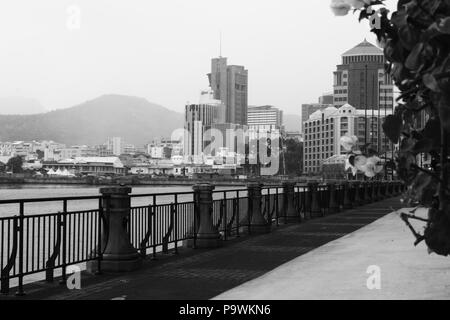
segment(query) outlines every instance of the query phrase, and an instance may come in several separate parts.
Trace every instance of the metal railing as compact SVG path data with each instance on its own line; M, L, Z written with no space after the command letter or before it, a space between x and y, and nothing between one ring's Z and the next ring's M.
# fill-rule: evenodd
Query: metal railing
M94 261L97 266L97 272L101 274L101 264L107 239L105 211L109 210L107 198L99 196L0 200L0 206L5 206L7 211L17 213L6 217L0 217L0 271L1 293L8 294L13 280L19 296L23 294L24 278L32 275L41 274L41 278L35 280L53 281L57 270L61 276L62 280L66 280L66 268L71 265ZM181 242L190 241L195 248L199 220L195 192L181 192L177 193L130 194L131 207L127 225L130 242L143 257L150 254L155 259L158 254L177 253ZM214 227L218 230L223 240L240 236L243 232L250 233L251 215L250 200L247 189L212 191L213 200L211 215ZM372 190L368 191L361 185L345 190L344 185L336 184L333 191L326 185L317 183L314 187L307 185L294 185L293 202L295 210L302 219L312 219L318 214L322 216L330 212L330 200L332 191L339 208L343 210L346 193L349 201L354 201L357 191L361 200L367 192L372 200ZM268 224L277 226L286 221L286 212L287 194L282 186L273 186L261 188L261 212ZM38 213L40 203L51 203L49 210L56 211ZM394 193L394 187L389 185L376 190L384 190L385 196ZM82 206L72 204L83 202Z
M0 201L0 205L18 206L18 215L6 217L0 217L0 280L1 284L0 293L8 294L10 287L10 280L17 278L18 296L23 294L23 281L26 276L39 273L45 273L44 277L48 282L53 281L55 269L61 268L63 280L66 276L65 271L67 266L93 260L101 261L101 225L102 209L99 196L89 197L50 198L7 200ZM24 214L28 206L43 202L52 203L58 203L61 207L58 213ZM87 201L85 200L97 201L98 207L94 209L77 211L68 211L68 201Z

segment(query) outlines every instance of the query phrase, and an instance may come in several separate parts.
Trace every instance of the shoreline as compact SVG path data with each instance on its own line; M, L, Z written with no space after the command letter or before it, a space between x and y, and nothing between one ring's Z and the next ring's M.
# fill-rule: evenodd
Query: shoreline
M59 185L90 186L117 185L122 184L133 186L189 186L200 183L210 183L219 186L243 186L247 184L249 180L227 180L205 179L169 179L165 180L157 179L153 180L149 179L140 179L124 177L123 178L107 179L77 178L48 178L16 177L0 177L0 185Z

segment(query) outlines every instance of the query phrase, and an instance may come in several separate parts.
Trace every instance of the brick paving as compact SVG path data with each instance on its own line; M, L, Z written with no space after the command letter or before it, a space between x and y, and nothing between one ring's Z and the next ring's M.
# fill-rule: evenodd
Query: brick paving
M143 268L137 271L119 275L106 274L97 276L82 273L82 290L68 290L65 285L61 285L56 281L52 284L41 282L25 285L26 296L20 298L13 296L0 297L0 299L163 299L203 300L212 298L243 283L256 278L291 260L327 243L357 230L400 207L399 198L392 198L323 217L307 220L300 224L291 224L274 227L270 234L255 236L245 236L227 241L222 248L207 250L181 248L178 255L170 254L160 254L157 260L146 259Z

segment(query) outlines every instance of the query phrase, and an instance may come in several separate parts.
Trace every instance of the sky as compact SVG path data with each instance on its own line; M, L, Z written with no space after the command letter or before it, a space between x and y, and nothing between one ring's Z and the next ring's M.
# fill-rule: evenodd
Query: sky
M222 56L227 57L230 64L244 65L249 71L249 105L274 105L289 113L300 114L301 103L316 102L322 93L332 91L332 73L341 58L341 54L364 40L376 43L367 22L358 23L356 14L335 18L329 7L331 0L161 0L14 0L0 3L0 97L20 97L36 99L48 110L70 107L105 94L121 94L138 96L182 113L186 102L196 103L200 92L209 86L206 74L210 71L210 59L220 55L220 34L222 34ZM395 4L396 0L387 0L389 6Z

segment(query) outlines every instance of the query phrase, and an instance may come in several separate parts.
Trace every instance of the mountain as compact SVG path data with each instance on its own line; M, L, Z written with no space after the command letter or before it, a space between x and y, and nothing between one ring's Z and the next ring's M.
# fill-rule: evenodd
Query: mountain
M104 95L97 98L67 109L60 109L49 112L31 115L0 115L0 141L27 140L52 140L70 145L86 144L91 145L104 143L108 137L118 136L123 137L126 143L141 145L147 143L156 137L170 137L173 130L183 127L184 119L183 114L175 112L141 98L137 97L118 95Z
M284 114L283 117L285 128L286 131L300 131L301 129L301 117L300 115L292 114Z
M46 111L45 109L37 100L33 99L18 97L0 97L0 114L36 114L41 113Z

